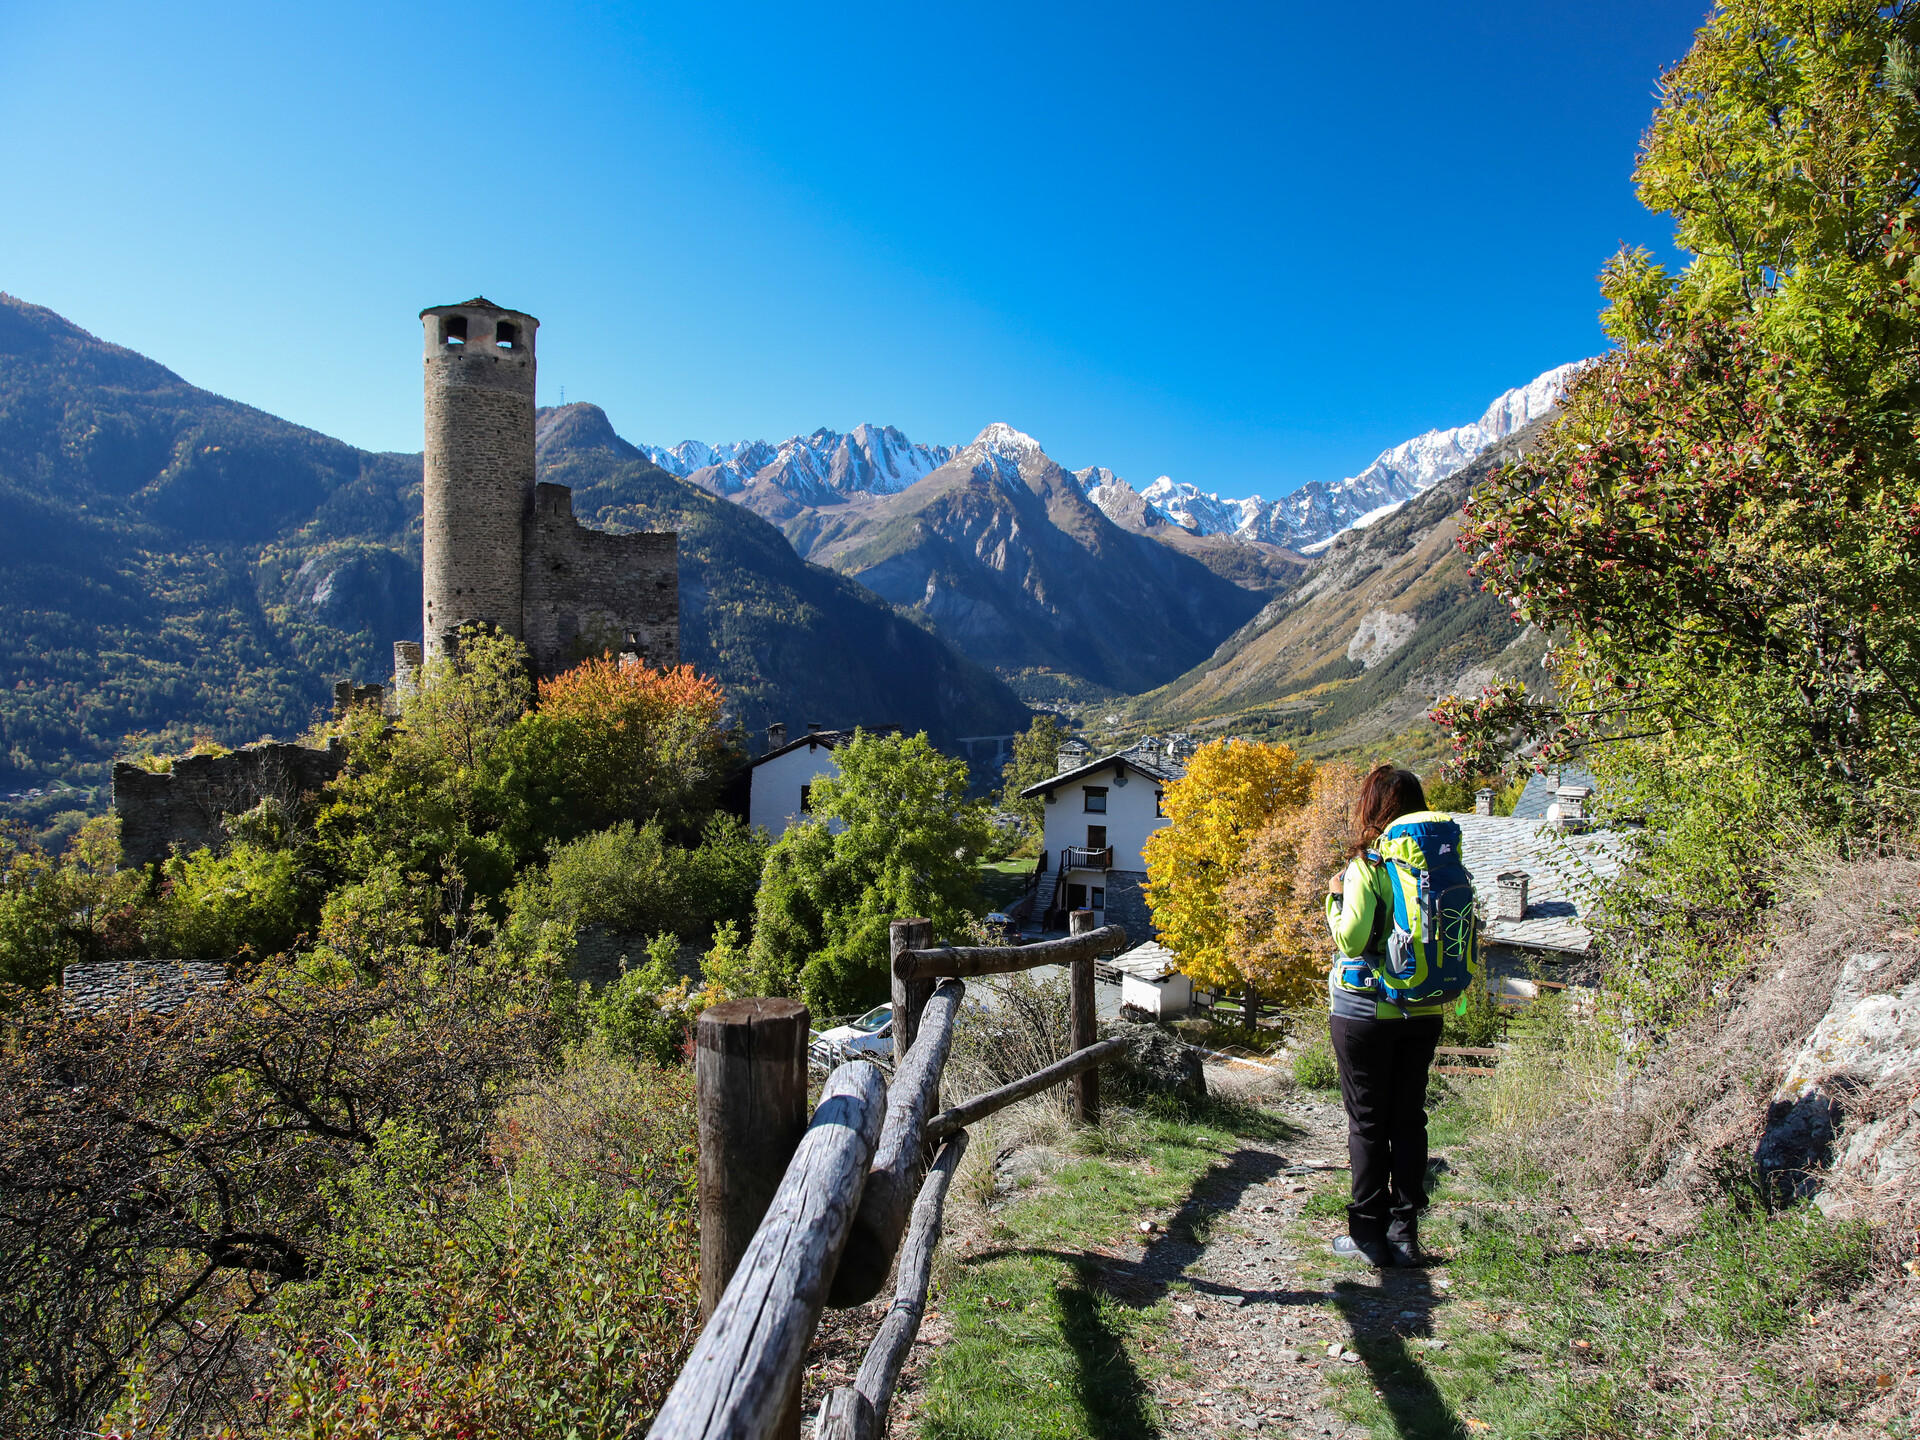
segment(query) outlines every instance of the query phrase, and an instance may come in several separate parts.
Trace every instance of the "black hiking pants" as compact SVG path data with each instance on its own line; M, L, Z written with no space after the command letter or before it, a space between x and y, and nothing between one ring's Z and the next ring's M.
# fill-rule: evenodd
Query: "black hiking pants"
M1427 1128L1424 1103L1430 1068L1443 1023L1438 1015L1386 1020L1331 1017L1330 1027L1348 1125L1352 1184L1348 1231L1356 1242L1402 1241L1414 1239L1419 1212L1426 1207Z

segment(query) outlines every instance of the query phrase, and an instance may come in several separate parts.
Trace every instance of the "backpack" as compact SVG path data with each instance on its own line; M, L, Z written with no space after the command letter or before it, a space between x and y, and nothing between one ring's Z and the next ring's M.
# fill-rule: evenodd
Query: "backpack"
M1371 943L1364 958L1375 994L1400 1008L1448 1001L1463 995L1481 974L1476 900L1472 881L1463 863L1459 826L1454 821L1428 812L1397 821L1386 829L1366 857L1387 870L1393 895L1391 928L1385 937L1385 955ZM1376 919L1376 934L1386 927L1385 915Z

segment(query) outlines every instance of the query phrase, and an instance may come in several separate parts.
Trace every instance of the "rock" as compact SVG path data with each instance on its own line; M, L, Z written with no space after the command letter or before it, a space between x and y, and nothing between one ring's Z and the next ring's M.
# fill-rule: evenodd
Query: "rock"
M1848 957L1833 988L1829 1008L1787 1063L1785 1075L1768 1106L1765 1130L1755 1150L1756 1166L1780 1195L1807 1196L1823 1191L1823 1170L1858 1185L1884 1190L1909 1184L1920 1170L1920 1098L1867 1120L1852 1130L1838 1158L1832 1151L1852 1105L1867 1092L1909 1087L1920 1074L1920 980L1890 992L1878 978L1898 957L1865 952ZM1835 1200L1822 1192L1817 1203L1830 1209Z
M1112 1066L1113 1077L1121 1094L1130 1096L1165 1095L1188 1101L1206 1098L1207 1088L1201 1053L1156 1025L1120 1023L1110 1026L1110 1034L1127 1036L1133 1042L1126 1054Z
M1298 1363L1306 1359L1304 1352L1290 1348L1284 1348L1279 1353L1279 1357L1283 1362Z

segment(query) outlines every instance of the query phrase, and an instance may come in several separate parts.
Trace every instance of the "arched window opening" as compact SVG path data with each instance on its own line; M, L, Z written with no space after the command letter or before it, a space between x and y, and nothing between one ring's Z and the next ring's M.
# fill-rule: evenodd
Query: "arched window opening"
M464 345L467 340L467 321L465 316L441 316L441 340L443 344L454 345Z
M499 348L514 349L518 347L518 327L511 322L501 321L496 324L496 343Z

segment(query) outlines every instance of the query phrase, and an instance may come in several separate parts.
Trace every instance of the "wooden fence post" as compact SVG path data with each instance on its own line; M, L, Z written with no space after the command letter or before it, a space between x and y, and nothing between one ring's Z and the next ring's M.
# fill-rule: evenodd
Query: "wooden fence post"
M1070 968L1070 1050L1077 1051L1097 1043L1094 957L1072 961ZM1098 1124L1100 1107L1098 1067L1085 1069L1071 1080L1072 1116L1077 1123ZM1078 909L1069 914L1070 935L1082 935L1096 928L1092 909Z
M896 963L903 952L932 947L934 928L930 919L910 918L891 920L889 931L892 1014L891 1029L893 1062L897 1066L917 1036L922 1013L937 983L934 979L902 978Z
M789 999L741 999L705 1009L697 1021L695 1073L698 1138L698 1189L700 1232L700 1313L703 1324L712 1314L760 1224L807 1127L809 1014L805 1004ZM776 1434L782 1440L798 1440L800 1413L797 1385Z

